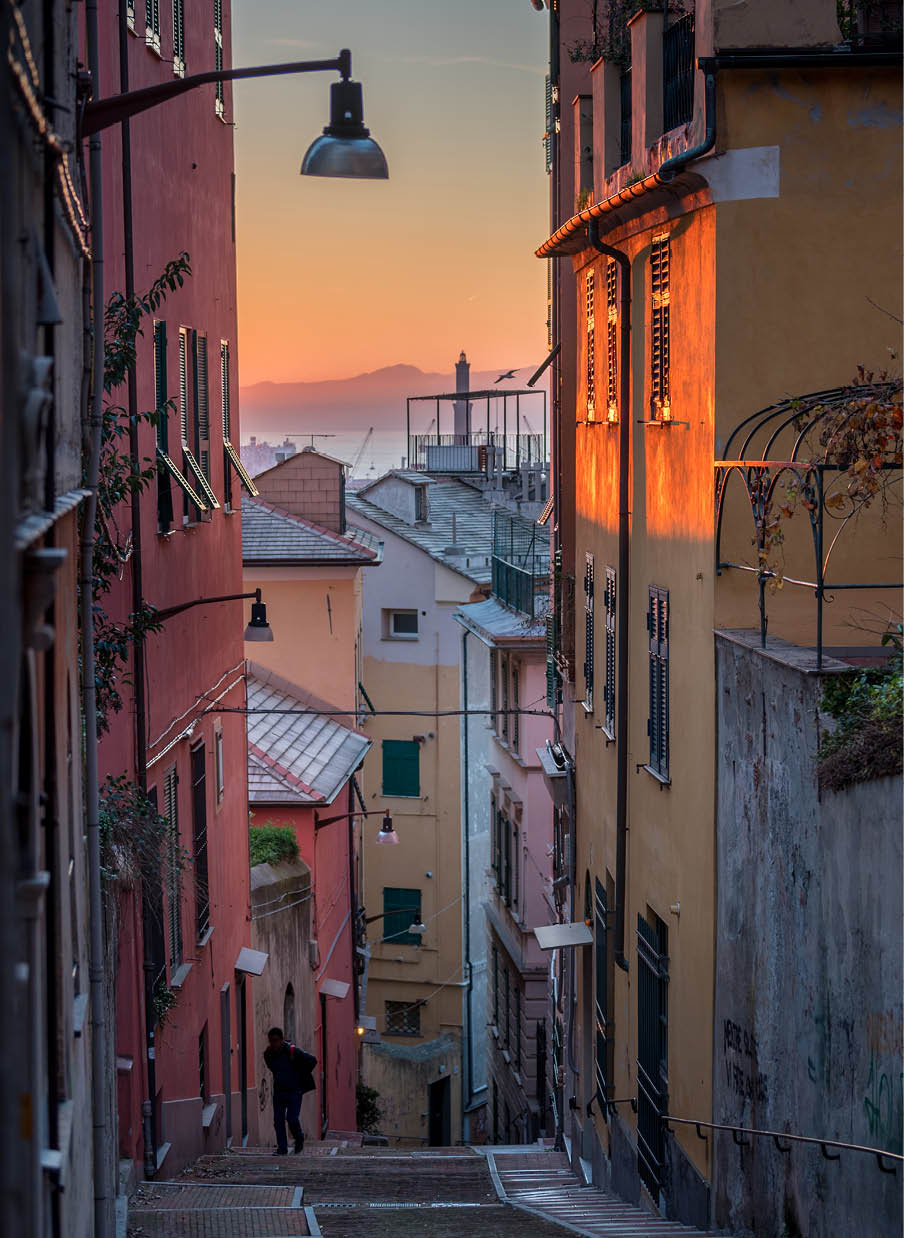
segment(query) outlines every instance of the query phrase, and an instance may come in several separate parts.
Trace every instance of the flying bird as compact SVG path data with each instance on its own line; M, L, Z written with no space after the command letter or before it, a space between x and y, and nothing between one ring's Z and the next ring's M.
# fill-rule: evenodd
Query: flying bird
M518 371L517 369L511 369L499 375L495 382L497 384L502 381L514 378Z

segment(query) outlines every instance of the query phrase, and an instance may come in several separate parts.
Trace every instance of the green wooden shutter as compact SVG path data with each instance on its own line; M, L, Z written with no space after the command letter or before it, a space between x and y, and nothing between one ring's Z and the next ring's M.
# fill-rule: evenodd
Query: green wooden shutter
M382 745L383 770L382 775L382 791L384 795L415 797L420 796L419 771L419 745L414 741L392 740L383 740Z
M392 945L401 944L421 945L421 935L407 932L410 925L421 921L421 890L414 889L383 887L383 902L384 920L382 937Z

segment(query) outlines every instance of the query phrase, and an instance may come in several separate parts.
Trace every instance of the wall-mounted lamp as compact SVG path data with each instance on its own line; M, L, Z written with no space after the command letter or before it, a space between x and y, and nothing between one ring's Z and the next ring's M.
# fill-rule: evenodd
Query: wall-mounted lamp
M387 811L384 816L380 829L376 837L375 843L384 845L388 844L395 845L399 843L399 838L393 827L391 815Z
M251 608L251 618L245 630L244 637L245 642L272 642L274 638L272 629L267 621L266 606L261 600L261 590L256 590L256 599Z

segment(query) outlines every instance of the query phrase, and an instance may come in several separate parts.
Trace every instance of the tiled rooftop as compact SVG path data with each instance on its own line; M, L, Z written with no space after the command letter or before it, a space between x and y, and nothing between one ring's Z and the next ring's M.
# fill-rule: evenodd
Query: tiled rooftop
M491 560L493 549L493 507L476 488L458 480L433 478L429 491L429 524L410 525L379 507L360 493L347 495L346 502L349 510L372 521L417 546L432 558L478 584L488 584L492 578ZM450 555L446 550L453 543L452 528L453 512L455 516L455 543L466 553Z
M290 564L323 563L370 564L380 562L379 541L366 531L351 526L341 535L262 502L242 496L242 533L243 563L248 564Z
M545 640L546 628L545 612L548 606L548 599L538 596L536 603L543 613L534 618L506 606L493 596L485 601L461 606L456 614L464 624L476 632L495 640L513 640L517 639L535 641Z
M248 705L248 761L249 799L251 803L330 803L363 759L372 742L353 728L314 710L302 690L259 667L249 664L247 679Z

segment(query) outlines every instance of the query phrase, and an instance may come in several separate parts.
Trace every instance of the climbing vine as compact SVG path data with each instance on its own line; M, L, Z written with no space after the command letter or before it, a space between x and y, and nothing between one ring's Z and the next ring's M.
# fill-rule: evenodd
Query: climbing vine
M191 856L180 844L176 828L158 812L152 800L124 775L108 776L99 791L99 817L102 875L107 883L128 887L143 885L149 888L175 888L183 871L191 862Z
M133 644L160 628L154 607L144 603L140 611L130 613L125 621L110 618L103 600L122 576L133 551L131 526L124 531L118 523L131 496L147 488L157 473L157 461L150 456L134 461L129 450L130 419L127 409L110 397L123 386L135 361L138 336L143 334L143 320L158 309L168 294L183 285L185 277L191 274L189 255L184 253L169 263L146 292L128 297L119 292L113 293L104 310L105 345L104 384L105 398L102 413L101 449L94 547L94 577L92 593L95 644L98 732L103 733L109 729L109 715L123 708L118 683L127 681L126 669ZM137 414L135 421L155 426L175 405L171 399L159 408Z
M635 13L642 11L662 11L667 7L670 14L678 16L693 10L693 0L680 4L668 4L668 0L590 0L591 37L587 39L577 39L566 45L566 50L572 62L594 62L599 59L626 68L631 65L631 40L628 23Z

